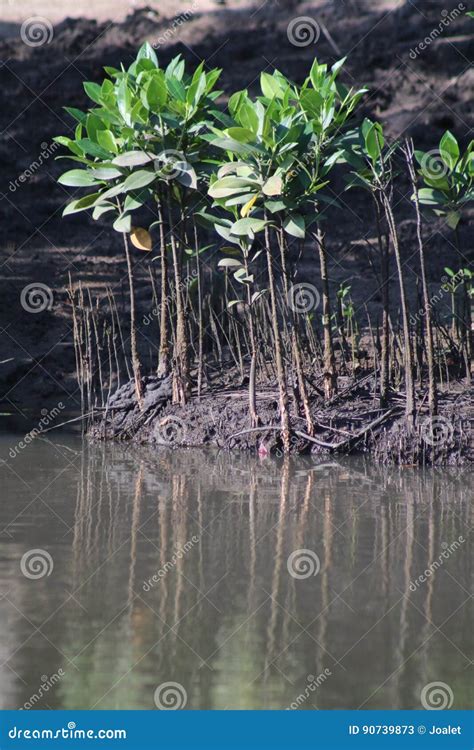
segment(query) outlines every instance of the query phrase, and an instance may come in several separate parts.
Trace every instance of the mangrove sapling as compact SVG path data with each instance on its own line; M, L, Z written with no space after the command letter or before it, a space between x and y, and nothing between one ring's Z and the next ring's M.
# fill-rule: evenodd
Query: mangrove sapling
M438 153L415 151L415 156L420 166L420 174L426 187L421 188L418 192L419 203L423 205L428 215L440 216L444 218L448 226L452 230L460 269L464 266L465 258L461 244L459 232L459 225L468 204L474 200L474 140L471 140L462 156L458 142L451 132L447 130L440 140ZM465 348L466 361L472 363L473 345L472 320L468 278L463 276L462 283L463 297L461 306L461 347ZM470 367L468 366L466 375L470 377Z
M297 196L298 205L312 212L311 223L316 222L316 230L313 234L318 253L321 279L323 309L322 313L324 352L324 387L326 398L330 400L337 391L337 377L332 330L332 319L328 272L328 257L325 236L321 223L322 219L321 200L338 205L336 201L328 200L321 191L328 183L328 174L342 153L339 143L343 136L349 119L366 90L362 89L355 91L348 89L337 80L345 60L344 58L335 63L328 72L327 64L320 64L315 59L309 75L297 92L299 108L311 132L310 146L308 152L300 163L297 176L301 183L302 194Z
M372 122L366 119L356 133L351 133L344 142L349 145L344 151L343 157L353 168L347 178L348 188L361 188L370 194L374 209L378 251L379 251L380 276L379 287L382 299L381 355L380 376L380 405L383 409L387 404L390 380L389 279L389 241L382 228L382 220L384 212L383 193L393 176L390 161L397 146L396 142L386 149L382 143L383 133L375 129Z
M413 365L413 356L407 298L396 222L392 207L393 179L393 171L392 156L398 144L385 148L385 141L381 125L366 118L360 128L360 137L352 146L352 153L346 156L348 161L356 164L356 172L352 177L350 185L359 185L375 193L383 209L394 251L398 275L401 305L401 311L404 343L403 348L406 395L406 417L413 423L415 418L415 389ZM385 327L384 333L385 345L388 349L388 335ZM385 286L388 282L386 277L382 282ZM387 355L385 351L385 366L387 366ZM364 162L361 166L360 162L361 157ZM381 267L386 268L385 261Z
M142 250L151 250L149 230L132 225L132 216L145 205L154 210L157 205L162 269L162 303L167 297L167 269L165 221L171 234L176 318L176 346L173 352L173 379L175 396L184 404L189 394L188 342L180 272L186 227L180 225L183 215L188 216L197 187L197 171L203 178L206 170L203 164L205 145L200 136L201 131L214 116L214 100L219 94L214 88L219 74L218 70L204 71L202 63L191 76L186 75L184 63L178 56L164 70L160 68L154 50L145 43L128 70L107 68L108 77L101 85L90 82L84 83L85 91L96 105L86 113L69 108L69 112L77 122L74 138L60 137L55 140L68 148L72 159L82 167L61 175L60 183L75 187L91 187L95 191L69 203L63 215L91 209L95 220L109 213L116 231L128 234L133 245ZM167 339L170 322L166 316L169 305L161 304L160 355L159 374L166 374L169 369ZM134 327L132 323L132 350L133 366L139 400L139 365ZM130 283L131 263L127 262ZM136 310L131 300L131 315Z
M407 140L404 147L404 151L413 192L413 197L416 215L418 248L421 273L423 301L424 319L426 334L426 344L428 371L429 393L428 397L430 414L433 418L437 413L437 391L435 375L435 364L432 320L431 305L426 274L425 249L422 234L422 221L418 196L417 178L413 158L414 154L413 143L411 140Z

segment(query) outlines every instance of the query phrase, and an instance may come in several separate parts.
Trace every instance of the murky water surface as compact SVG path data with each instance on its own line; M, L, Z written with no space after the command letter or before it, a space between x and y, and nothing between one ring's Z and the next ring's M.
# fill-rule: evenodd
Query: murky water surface
M10 434L0 438L0 653L0 708L147 709L175 700L191 709L258 708L421 708L421 690L432 682L444 682L446 698L456 709L469 707L473 634L470 600L473 567L467 539L472 518L473 476L468 470L381 469L360 461L294 461L286 466L275 461L197 451L153 452L144 449L84 444L75 436L37 441L13 453L21 436Z

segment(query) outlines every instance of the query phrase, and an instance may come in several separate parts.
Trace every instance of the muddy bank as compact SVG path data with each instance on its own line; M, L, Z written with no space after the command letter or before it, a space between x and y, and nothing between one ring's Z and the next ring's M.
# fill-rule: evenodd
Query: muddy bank
M341 376L339 394L329 403L324 404L321 398L312 399L311 411L315 428L313 435L305 433L305 420L295 407L295 399L290 399L292 432L291 445L293 454L330 455L367 455L380 464L419 465L466 465L474 461L474 390L454 384L449 391L441 389L439 396L439 416L430 419L426 405L427 394L419 389L416 425L411 428L404 415L404 396L393 393L387 408L381 408L373 392L374 378L370 374L355 382ZM282 454L280 419L277 389L269 386L258 390L256 402L261 425L251 428L248 410L248 394L245 388L222 388L193 397L184 408L171 403L172 391L171 380L154 377L144 378L144 401L142 410L137 406L133 381L123 386L110 398L105 410L90 415L88 434L92 440L119 441L169 447L210 447L218 449L256 453L262 457Z

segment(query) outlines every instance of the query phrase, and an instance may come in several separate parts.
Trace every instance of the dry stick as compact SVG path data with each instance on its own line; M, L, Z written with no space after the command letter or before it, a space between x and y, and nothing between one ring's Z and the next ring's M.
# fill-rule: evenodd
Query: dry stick
M471 306L467 276L463 273L462 280L463 295L462 318L461 323L463 329L461 338L466 340L466 372L468 383L471 383L471 371L473 347L472 317L471 310ZM464 259L461 250L461 245L458 225L456 225L454 232L459 264L461 268Z
M168 194L167 201L168 218L171 241L175 289L176 311L176 364L173 381L173 400L183 406L186 404L189 396L189 372L188 349L185 320L185 313L182 294L180 260L178 257L178 249L176 239L173 228L170 201Z
M204 324L203 321L203 303L202 282L201 267L199 257L199 245L196 221L193 215L193 224L194 242L196 257L197 286L198 294L198 361L197 384L197 394L198 400L200 400L202 388L203 370L204 365L203 360Z
M68 292L72 307L73 327L73 338L75 355L76 371L76 378L79 386L81 403L81 413L84 413L84 389L82 377L82 351L81 353L78 325L78 319L75 298L75 292L72 285L71 275L69 272L69 285Z
M117 388L120 388L121 381L120 376L120 366L117 349L116 342L116 338L115 319L112 300L111 297L111 291L109 287L107 287L106 292L109 304L109 307L111 315L110 319L111 321L111 331L112 341L114 353L115 365L117 376Z
M331 399L337 392L337 379L331 323L331 310L329 290L329 282L327 268L327 254L324 235L318 223L316 233L314 236L318 245L320 268L323 303L323 323L324 345L324 389L327 400ZM315 204L315 212L318 210L317 204Z
M376 195L373 195L377 235L377 239L380 257L380 268L381 278L380 287L382 295L382 302L383 310L382 317L381 362L380 399L381 408L386 406L390 382L389 334L389 269L388 240L385 236L385 243L381 229L381 209L379 201Z
M256 406L256 381L257 359L257 347L255 334L254 311L250 284L245 284L247 297L247 314L249 326L251 357L249 380L249 389L248 393L249 403L249 410L252 427L258 426L259 422ZM248 256L246 251L243 255L245 272L246 279L249 277Z
M125 367L128 379L131 380L132 378L132 372L131 374L128 358L126 352L124 337L117 304L114 296L111 292L111 300L113 305L113 309L115 314L115 318L117 323L117 328L119 332L122 356L125 364Z
M135 297L132 262L127 236L124 231L122 234L126 258L128 279L129 283L130 305L130 334L131 350L132 366L134 377L137 400L140 410L143 408L143 395L140 362L138 352L136 334L136 320Z
M280 412L283 447L284 453L289 453L290 449L290 427L288 405L288 398L285 373L282 355L280 334L277 315L277 310L276 295L270 239L268 224L265 224L265 245L271 306L271 315L274 340L280 407ZM266 214L264 219L268 220Z
M400 252L398 234L390 200L384 188L382 194L386 216L394 249L398 273L399 281L404 339L404 352L405 374L406 396L406 415L407 419L414 423L415 417L415 392L413 376L413 361L408 314L408 308L402 262Z
M295 364L298 383L299 394L301 398L306 421L307 432L312 435L314 430L302 365L302 361L297 314L292 306L291 315L291 349ZM284 231L280 227L279 234L279 239L285 294L285 304L286 310L288 309L289 291L286 258L287 244L285 240Z
M431 305L430 300L426 274L425 252L422 234L422 220L419 202L416 173L413 161L414 148L412 140L407 140L405 146L405 154L412 186L413 190L413 196L416 214L417 234L421 272L425 327L426 327L426 342L428 369L429 392L428 399L430 415L436 416L438 408L438 401L435 374L435 364Z
M162 196L161 189L157 201L157 206L159 230L161 272L160 327L159 359L157 375L163 377L168 376L170 371L169 352L169 328L168 317L169 313L167 301L168 293L168 266L167 251L163 213Z

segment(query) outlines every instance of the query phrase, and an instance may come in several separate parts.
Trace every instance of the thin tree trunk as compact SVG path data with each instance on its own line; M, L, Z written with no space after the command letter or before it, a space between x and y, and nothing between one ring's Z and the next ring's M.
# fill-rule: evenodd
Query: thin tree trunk
M377 235L380 257L381 285L382 303L383 308L382 317L381 358L380 401L381 408L385 407L387 403L390 379L389 340L389 267L388 241L384 242L381 230L381 212L380 205L376 196L374 196L374 200L376 220Z
M316 236L318 246L322 289L323 307L324 374L324 389L326 400L330 400L337 392L337 379L331 322L331 310L329 288L329 282L327 270L327 255L324 235L318 225Z
M265 244L270 295L272 324L275 350L275 357L279 392L280 412L283 448L285 454L290 452L290 429L288 401L285 372L282 355L280 333L278 324L276 296L273 268L273 262L271 253L270 236L268 225L265 228Z
M182 291L180 265L176 240L173 229L172 215L170 206L168 201L168 217L172 251L175 289L176 311L176 345L175 366L173 376L173 398L175 402L185 405L189 396L189 373L188 350L186 327Z
M389 198L384 191L381 196L383 196L384 206L394 250L396 261L399 280L404 341L404 362L406 394L406 415L407 419L414 423L415 417L415 392L413 374L413 358L410 333L408 313L408 307L398 237L395 220Z
M132 367L134 376L137 401L141 410L143 407L143 395L140 362L138 352L136 336L136 321L135 296L132 265L130 252L127 235L124 231L123 236L124 247L126 258L130 297L130 330L131 349Z
M417 223L417 234L421 272L425 327L426 331L426 342L428 369L429 393L428 397L430 414L432 417L437 415L437 391L435 375L435 365L432 320L430 299L426 275L425 253L422 235L422 221L419 203L415 168L413 162L413 145L410 141L406 143L405 151L413 192Z
M166 377L170 373L169 350L169 329L168 316L169 312L168 299L168 265L166 241L163 212L162 199L161 194L157 201L157 205L159 226L160 248L161 276L160 322L159 364L158 362L157 376Z

